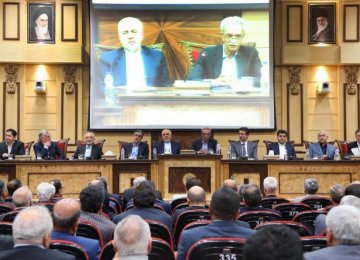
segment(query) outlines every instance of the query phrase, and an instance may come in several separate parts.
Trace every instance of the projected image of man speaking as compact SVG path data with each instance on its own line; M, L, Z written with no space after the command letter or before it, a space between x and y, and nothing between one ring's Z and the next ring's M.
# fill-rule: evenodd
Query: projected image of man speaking
M259 87L261 74L260 70L262 65L257 51L254 47L242 45L242 41L245 35L244 24L243 18L236 16L226 18L221 21L220 28L223 44L218 45L207 48L202 51L189 76L188 79L192 80L211 79L216 79L219 85L229 85L233 82L244 77L253 77L253 87Z
M151 86L156 87L162 87L169 86L170 82L168 72L164 55L160 51L146 47L141 45L143 38L143 24L139 19L131 17L127 17L120 20L118 24L118 35L123 48L121 48L103 53L100 59L100 67L103 76L110 73L113 78L113 86L141 87Z

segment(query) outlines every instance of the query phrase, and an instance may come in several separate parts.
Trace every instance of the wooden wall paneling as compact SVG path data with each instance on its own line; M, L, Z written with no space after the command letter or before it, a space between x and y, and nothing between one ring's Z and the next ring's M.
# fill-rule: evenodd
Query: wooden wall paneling
M77 42L78 40L78 4L61 4L61 40L64 42Z
M292 95L290 90L291 86L290 84L287 84L286 93L287 115L287 128L289 140L295 141L295 146L301 146L304 139L304 114L303 105L304 107L303 100L303 84L300 84L299 89L299 95Z
M359 40L359 5L344 5L343 14L343 41L346 42L358 42Z
M287 24L286 22L287 30L287 42L302 42L303 40L303 6L301 5L288 5L287 8Z
M70 138L69 145L76 145L76 140L78 140L78 121L79 123L78 112L79 107L78 100L78 84L74 83L75 86L73 94L69 94L65 95L65 85L63 82L61 85L61 129L60 138ZM73 128L68 126L74 126Z
M20 3L10 2L4 2L3 5L3 40L20 40Z
M3 127L2 132L3 140L5 137L5 133L6 129L10 128L14 128L18 133L18 134L17 138L20 139L20 131L21 127L20 122L20 84L18 81L16 84L16 89L15 94L8 94L7 91L6 86L6 82L4 82L3 85L3 114L2 123Z

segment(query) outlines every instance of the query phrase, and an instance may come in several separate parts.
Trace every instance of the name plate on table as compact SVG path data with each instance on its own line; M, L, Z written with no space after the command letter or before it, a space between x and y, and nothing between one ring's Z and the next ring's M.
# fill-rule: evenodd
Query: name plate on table
M117 158L117 156L115 155L103 155L102 154L101 159L108 160L116 160Z
M350 156L349 159L352 160L360 160L360 156L358 155L356 156Z
M32 156L30 155L15 155L15 160L19 160L23 161L28 160L32 160Z
M196 154L196 151L194 150L180 150L180 154L188 155L195 154Z
M266 160L280 160L280 159L279 155L264 155L263 159Z

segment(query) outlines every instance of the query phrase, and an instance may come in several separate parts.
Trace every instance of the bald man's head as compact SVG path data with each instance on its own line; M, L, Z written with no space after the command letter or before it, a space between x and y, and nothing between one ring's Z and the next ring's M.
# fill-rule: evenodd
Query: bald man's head
M230 179L226 179L228 180L225 180L223 184L223 188L226 188L234 190L236 193L238 190L237 185L235 180Z
M27 186L23 186L19 188L13 193L13 194L12 198L13 202L16 207L28 207L32 205L32 193L28 187Z
M188 203L189 201L189 206L205 206L206 200L206 194L203 188L199 186L194 186L190 188L187 193Z
M54 225L54 230L59 231L65 231L74 234L75 232L80 214L81 213L80 204L77 200L69 198L64 198L66 199L59 200L55 205L52 214Z

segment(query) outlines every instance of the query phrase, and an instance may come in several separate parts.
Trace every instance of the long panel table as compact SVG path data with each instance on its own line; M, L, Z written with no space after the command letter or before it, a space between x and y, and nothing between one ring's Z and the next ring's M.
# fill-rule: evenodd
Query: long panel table
M355 180L360 180L360 163L356 161L257 161L222 160L218 155L197 156L193 155L164 155L155 160L140 160L108 161L104 160L94 161L77 160L71 161L67 160L63 161L20 161L12 160L0 161L0 178L6 182L16 177L21 180L23 184L28 185L35 194L37 184L43 181L47 182L56 178L60 179L63 183L65 196L77 197L82 188L86 186L91 180L101 176L105 177L108 183L109 192L120 193L131 186L132 180L138 176L144 176L153 180L163 195L164 199L169 200L176 194L185 193L184 184L187 178L195 176L201 179L202 185L209 194L219 188L225 179L232 178L240 185L244 183L257 183L263 190L262 183L264 178L268 176L276 177L279 182L279 196L290 198L303 194L303 180L310 177L318 178L320 185L320 194L327 194L331 186L338 183L346 185Z

